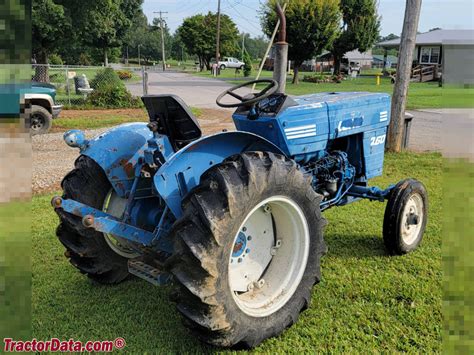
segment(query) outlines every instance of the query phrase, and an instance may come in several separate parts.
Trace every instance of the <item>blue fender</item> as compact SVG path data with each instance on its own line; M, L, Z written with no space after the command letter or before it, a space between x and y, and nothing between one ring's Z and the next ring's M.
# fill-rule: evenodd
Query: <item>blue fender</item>
M148 129L146 123L130 123L118 126L111 129L89 141L86 147L81 150L81 154L88 156L96 162L104 171L112 186L119 196L124 197L126 192L130 190L134 179L134 168L140 156L143 156L144 150L147 146L147 140L153 137L153 133Z
M278 147L269 141L257 135L251 133L236 131L226 132L204 137L193 142L174 154L158 171L154 177L154 181L155 187L160 195L165 201L167 205L177 219L182 215L181 203L184 196L192 189L199 184L201 175L213 166L220 163L227 158L233 155L248 151L267 151L279 154L286 155Z

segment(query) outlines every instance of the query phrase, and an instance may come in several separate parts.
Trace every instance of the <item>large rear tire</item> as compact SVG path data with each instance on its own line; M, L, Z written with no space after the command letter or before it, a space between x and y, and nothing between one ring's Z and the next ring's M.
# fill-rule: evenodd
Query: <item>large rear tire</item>
M321 215L319 205L322 198L311 188L311 178L303 174L293 161L281 156L264 152L252 152L234 156L207 171L202 177L200 185L192 191L183 203L183 217L174 224L173 231L176 237L175 253L167 263L176 281L177 291L174 298L188 328L203 341L218 346L254 347L267 338L276 336L297 321L300 312L309 306L312 286L320 281L320 259L326 250L322 233L325 222ZM250 282L245 287L246 277Z
M83 226L81 218L68 213L61 209L55 209L61 219L56 234L61 242L66 248L65 255L73 266L93 280L105 284L112 284L121 282L129 276L126 258L113 251L106 240L104 234ZM63 199L72 199L98 209L102 209L111 188L110 184L103 171L91 158L82 155L75 161L75 168L65 176L61 184L64 192Z

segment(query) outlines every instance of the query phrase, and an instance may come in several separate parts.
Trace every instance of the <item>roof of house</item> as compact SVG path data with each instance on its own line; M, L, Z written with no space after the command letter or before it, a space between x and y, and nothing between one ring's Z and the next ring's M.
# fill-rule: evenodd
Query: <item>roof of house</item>
M392 63L397 63L398 61L398 57L392 55L388 55L386 60ZM384 60L384 55L373 55L373 59L374 61L378 61L383 62Z
M372 52L371 50L362 53L357 50L352 50L354 51L347 52L344 56L344 58L346 58L350 60L369 60L371 61L373 59Z
M416 45L444 45L448 44L455 45L474 45L474 30L446 30L441 29L428 32L417 34L416 39ZM399 46L400 42L400 38L396 39L380 42L376 45L386 47L395 47Z
M344 56L344 58L351 60L372 60L373 58L371 50L362 53L357 50L352 50L354 51L347 52ZM327 58L328 59L332 57L332 54L328 51L323 51L323 53L317 57L319 58L317 59L323 59Z

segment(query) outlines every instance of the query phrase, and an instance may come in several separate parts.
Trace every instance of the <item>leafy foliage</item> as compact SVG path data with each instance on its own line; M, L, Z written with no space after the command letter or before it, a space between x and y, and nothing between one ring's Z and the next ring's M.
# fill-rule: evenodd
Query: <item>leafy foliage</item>
M130 71L126 70L118 70L117 73L120 79L123 80L127 80L132 78L132 73Z
M362 52L369 50L376 43L379 36L380 22L380 18L377 13L377 0L341 0L340 6L343 22L339 37L334 42L331 52L334 57L334 71L337 75L340 71L340 63L345 53L356 49Z
M244 63L243 72L245 77L249 77L251 75L252 69L252 60L249 53L246 51L245 51L243 59L245 64Z
M94 90L87 98L87 104L97 107L108 108L126 108L141 107L141 101L137 98L133 97L126 88L124 83L120 79L119 75L111 68L105 68L97 73L95 77L91 80L90 85Z
M206 15L199 14L185 19L182 25L178 28L177 33L186 48L188 53L196 55L199 59L201 71L205 65L210 71L210 65L211 59L215 56L216 46L216 37L217 15L210 12ZM238 39L238 31L236 26L229 16L222 14L221 19L220 46L220 56L230 55L237 50L236 43Z
M142 0L88 0L84 1L66 0L33 0L32 7L33 52L38 63L47 63L48 54L55 53L60 54L62 58L67 58L67 62L77 63L81 54L85 54L95 59L99 53L107 66L110 51L121 46L128 29L132 24L132 20L141 10Z
M339 0L292 0L288 2L286 11L287 31L287 41L289 44L289 58L294 64L295 73L293 82L298 84L298 75L299 69L304 61L321 54L323 51L331 46L338 33L340 17ZM265 34L270 37L273 31L277 21L277 16L275 10L275 0L268 0L263 7L262 24Z

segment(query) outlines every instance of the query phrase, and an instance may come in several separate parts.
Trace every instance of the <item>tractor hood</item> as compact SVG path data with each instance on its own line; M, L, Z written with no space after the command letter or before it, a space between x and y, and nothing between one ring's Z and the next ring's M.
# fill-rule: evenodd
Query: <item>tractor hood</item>
M316 152L325 150L328 140L334 139L388 126L390 111L390 95L383 93L353 92L331 92L292 97L293 106L275 105L275 112L262 114L255 120L250 120L247 115L236 112L233 117L237 129L260 135L283 149L287 155L294 157L297 161L301 159L307 160L313 157L306 152Z

